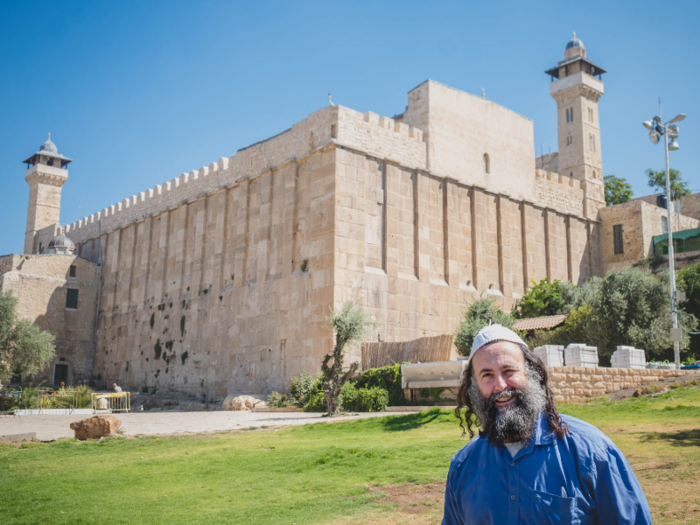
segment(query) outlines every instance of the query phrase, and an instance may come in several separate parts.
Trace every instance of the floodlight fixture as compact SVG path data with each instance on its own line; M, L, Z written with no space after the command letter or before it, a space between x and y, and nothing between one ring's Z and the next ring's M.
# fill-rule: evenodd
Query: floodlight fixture
M650 131L649 136L650 139L653 144L658 144L660 140L660 135L658 132L654 131Z
M643 122L643 126L648 129L653 131L655 122L651 120L648 120Z
M675 151L679 149L679 145L676 140L673 140L669 142L668 149L670 151Z
M679 127L675 124L671 124L667 126L666 127L668 136L673 139L677 138L679 134Z
M685 114L681 113L668 122L669 124L671 123L680 122L686 118Z

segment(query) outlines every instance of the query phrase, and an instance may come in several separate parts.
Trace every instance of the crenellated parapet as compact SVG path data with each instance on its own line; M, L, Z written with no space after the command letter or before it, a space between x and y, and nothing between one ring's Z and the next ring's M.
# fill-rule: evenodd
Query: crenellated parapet
M535 202L539 205L551 208L561 213L583 216L584 212L583 207L584 192L578 179L538 169L535 172L535 183L534 188Z
M340 106L332 106L317 111L280 134L242 149L230 157L224 157L198 170L183 173L177 177L131 196L100 211L68 225L65 231L75 243L81 243L113 230L161 213L251 178L294 161L298 161L315 151L333 143L400 163L410 168L426 169L426 149L421 130L371 112L362 113Z

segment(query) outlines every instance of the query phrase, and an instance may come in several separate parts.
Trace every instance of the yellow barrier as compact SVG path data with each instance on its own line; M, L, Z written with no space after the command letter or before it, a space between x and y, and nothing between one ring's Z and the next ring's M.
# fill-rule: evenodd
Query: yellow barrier
M115 393L92 393L92 408L97 412L103 411L116 412L130 412L131 406L131 396L129 392L119 392Z

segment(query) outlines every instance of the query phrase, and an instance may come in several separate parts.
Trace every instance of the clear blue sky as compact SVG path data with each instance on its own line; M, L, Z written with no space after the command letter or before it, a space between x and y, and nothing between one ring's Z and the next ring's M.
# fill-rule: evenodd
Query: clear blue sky
M700 135L700 66L697 31L700 3L687 1L485 2L332 2L142 1L94 2L93 1L0 2L0 211L1 215L0 254L22 252L28 192L21 161L36 151L50 130L60 152L74 159L63 192L61 221L67 224L162 182L236 152L240 148L280 132L326 104L326 94L331 91L334 102L363 112L370 110L389 117L404 110L408 91L427 78L479 95L483 86L488 98L534 120L536 151L557 150L555 102L549 95L549 78L542 72L560 61L573 29L584 42L591 59L610 72L603 77L606 91L600 102L604 173L627 177L637 196L650 193L643 171L664 166L662 146L652 146L640 122L656 115L658 96L664 100L664 117L683 111L689 116L681 126L681 150L671 154L672 167L680 169L694 191L699 191Z

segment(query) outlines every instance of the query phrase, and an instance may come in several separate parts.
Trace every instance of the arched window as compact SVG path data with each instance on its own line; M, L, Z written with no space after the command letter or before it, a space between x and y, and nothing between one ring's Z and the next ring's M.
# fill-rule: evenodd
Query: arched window
M589 134L589 148L591 151L595 151L595 138L593 134Z
M485 174L490 174L490 160L489 156L486 152L483 156L484 170Z
M569 110L568 108L564 111L566 111L566 122L569 123L570 121Z
M570 121L573 122L574 122L574 115L573 108L570 108Z

